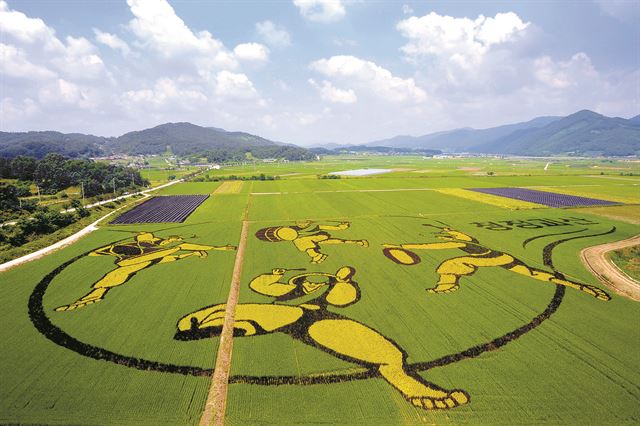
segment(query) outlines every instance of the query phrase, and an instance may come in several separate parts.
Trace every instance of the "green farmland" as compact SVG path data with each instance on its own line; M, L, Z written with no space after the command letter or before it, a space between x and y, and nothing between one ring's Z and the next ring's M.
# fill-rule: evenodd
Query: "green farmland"
M0 273L1 324L0 424L199 424L211 386L224 310L230 290L243 221L249 230L244 253L226 399L226 425L263 424L635 424L640 418L640 305L606 287L583 266L578 255L582 249L639 235L640 162L594 160L552 161L516 159L425 159L414 157L332 157L318 162L253 165L208 171L209 178L266 174L279 180L231 182L212 181L179 183L161 190L159 195L212 194L184 223L105 225L72 245L44 257ZM591 208L507 208L440 190L487 187L522 187L611 200L625 205ZM181 250L130 270L126 280L111 273L131 266L129 253L115 248L136 245L156 252L169 246ZM109 289L98 302L64 311L92 290L92 284L107 280L124 282ZM319 179L318 175L358 168L386 168L394 171L374 177ZM480 255L475 272L459 258Z

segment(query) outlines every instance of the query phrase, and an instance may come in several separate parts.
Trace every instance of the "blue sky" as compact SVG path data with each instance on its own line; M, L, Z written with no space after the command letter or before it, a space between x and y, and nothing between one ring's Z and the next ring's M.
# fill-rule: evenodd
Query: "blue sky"
M112 136L167 122L187 121L201 125L253 132L272 139L306 145L326 142L359 143L404 134L416 135L466 126L480 128L527 120L540 115L564 115L586 108L608 115L631 117L640 111L640 2L631 0L490 2L438 1L408 2L315 0L269 1L171 1L159 0L97 1L0 1L0 129L4 131L55 130Z

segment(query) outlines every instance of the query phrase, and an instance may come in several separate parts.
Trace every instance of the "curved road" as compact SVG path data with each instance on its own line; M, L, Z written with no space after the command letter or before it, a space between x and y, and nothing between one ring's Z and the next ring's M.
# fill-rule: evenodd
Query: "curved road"
M606 254L611 251L633 246L640 245L640 234L634 237L624 240L586 248L581 251L580 256L583 263L599 280L617 293L628 298L636 301L640 301L640 282L636 281L623 272L608 259Z

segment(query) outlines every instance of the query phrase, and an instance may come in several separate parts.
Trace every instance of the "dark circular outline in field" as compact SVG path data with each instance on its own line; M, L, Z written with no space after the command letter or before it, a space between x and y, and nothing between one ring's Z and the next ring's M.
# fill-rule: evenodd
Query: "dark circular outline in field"
M199 367L170 364L124 355L79 341L52 323L46 314L43 305L44 294L55 277L70 265L92 251L87 251L63 263L48 274L37 284L29 298L28 313L31 321L37 330L52 342L84 356L98 360L103 360L144 371L153 371L195 376L211 376L214 370ZM557 285L552 298L543 312L533 318L530 322L488 342L471 347L465 350L430 361L412 363L408 365L408 371L415 373L448 365L465 359L477 357L486 352L496 350L539 326L555 312L562 302L566 287ZM361 372L324 374L305 376L247 376L237 375L229 377L229 383L239 383L265 385L303 385L336 383L346 381L367 379L379 376L377 369L373 367ZM545 246L543 250L543 262L561 276L562 274L555 270L552 259L552 250L560 244L571 240L605 235L615 232L616 228L612 227L609 231L596 234L583 235L555 241Z

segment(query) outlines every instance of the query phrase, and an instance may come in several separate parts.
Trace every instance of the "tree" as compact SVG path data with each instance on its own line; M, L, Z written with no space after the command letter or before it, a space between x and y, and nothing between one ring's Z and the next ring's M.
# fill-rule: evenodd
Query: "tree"
M8 185L2 184L0 187L0 211L12 211L19 210L19 201L16 187L13 185Z
M29 180L33 180L37 165L37 161L33 157L21 156L16 156L11 162L11 172L14 177L20 180L26 181Z
M0 178L12 178L11 166L11 162L8 158L0 157Z
M55 193L70 186L71 181L65 169L66 160L62 155L54 153L48 153L38 164L35 173L35 182L42 187L44 193Z

